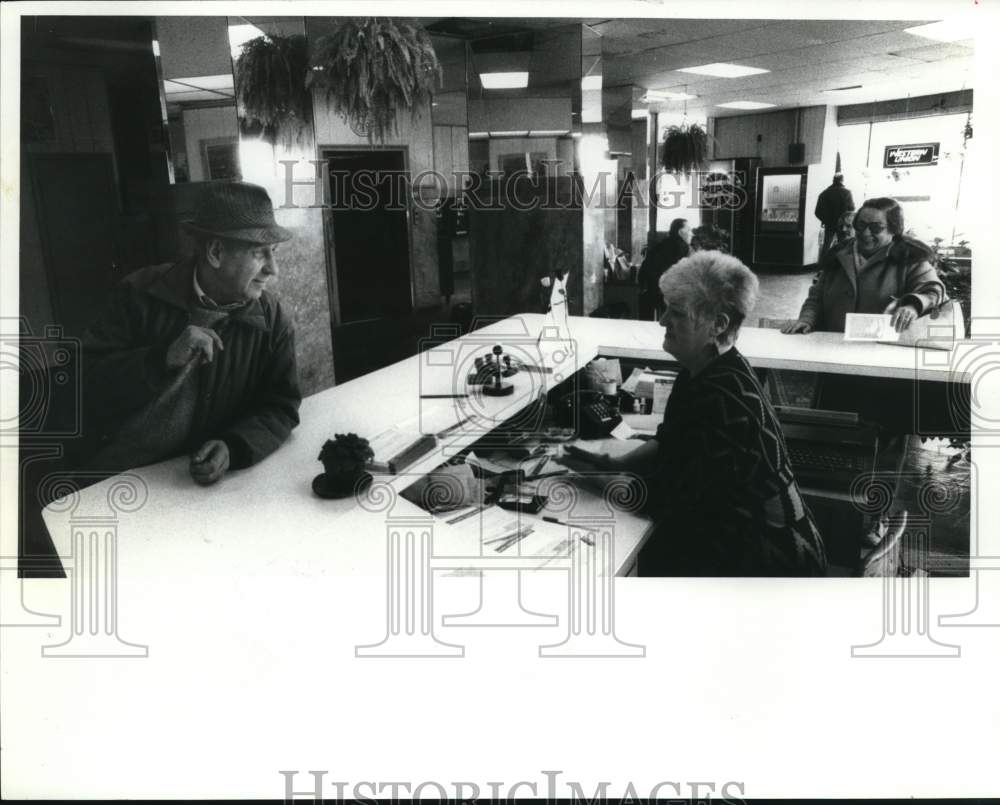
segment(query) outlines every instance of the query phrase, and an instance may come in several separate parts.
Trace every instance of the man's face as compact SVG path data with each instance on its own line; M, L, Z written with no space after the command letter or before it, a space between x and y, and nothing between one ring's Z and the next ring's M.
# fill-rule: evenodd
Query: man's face
M266 285L279 275L275 259L278 244L254 244L231 241L223 243L218 255L218 265L216 270L218 302L223 303L248 300L259 298Z

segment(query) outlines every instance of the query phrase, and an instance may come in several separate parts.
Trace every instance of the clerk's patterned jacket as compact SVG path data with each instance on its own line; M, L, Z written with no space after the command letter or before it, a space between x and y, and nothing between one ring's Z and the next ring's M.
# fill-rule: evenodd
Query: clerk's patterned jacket
M642 575L723 576L812 576L825 574L826 559L823 541L794 479L785 442L775 414L746 358L733 347L719 356L696 376L684 369L677 378L657 435L661 465L651 495L658 527L639 563Z

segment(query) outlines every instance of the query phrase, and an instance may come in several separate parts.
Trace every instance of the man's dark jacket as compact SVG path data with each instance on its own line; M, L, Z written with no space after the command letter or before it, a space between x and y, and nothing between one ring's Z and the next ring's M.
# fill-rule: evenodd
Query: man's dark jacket
M113 440L122 421L151 402L170 381L174 371L165 366L166 350L190 322L188 311L194 302L193 278L194 262L190 260L145 268L130 274L116 289L105 312L82 336L84 437L76 454L76 463L85 463L87 456ZM298 410L301 399L296 370L293 327L275 297L266 292L236 311L214 327L225 347L215 351L213 360L193 370L199 373L199 391L186 449L194 450L210 438L224 440L230 451L230 468L237 469L256 463L279 447L299 421Z
M845 212L855 209L851 191L842 184L835 183L828 187L819 194L815 210L815 215L828 230L835 227L841 215Z

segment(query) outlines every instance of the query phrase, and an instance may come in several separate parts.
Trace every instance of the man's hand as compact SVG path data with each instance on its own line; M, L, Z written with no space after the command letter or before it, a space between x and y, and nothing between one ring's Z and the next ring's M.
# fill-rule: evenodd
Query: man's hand
M229 450L225 442L218 440L208 440L191 457L190 472L196 483L203 485L209 485L216 482L228 470L230 461Z
M189 324L169 346L166 353L166 364L168 368L176 369L184 366L196 355L200 355L200 364L208 363L213 360L216 349L220 350L224 349L222 340L218 333L213 330Z
M802 320L798 320L782 327L781 332L785 334L807 334L811 332L813 328L811 324Z
M891 323L897 333L902 332L910 326L919 315L917 309L912 305L907 304L900 306L896 300L893 300L887 307L883 313L892 314Z

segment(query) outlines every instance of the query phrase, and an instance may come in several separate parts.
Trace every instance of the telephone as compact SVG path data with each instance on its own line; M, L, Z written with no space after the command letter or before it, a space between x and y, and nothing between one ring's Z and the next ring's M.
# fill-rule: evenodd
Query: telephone
M563 424L572 425L578 418L580 439L593 439L606 437L622 422L622 418L612 408L600 392L592 391L581 391L577 395L569 394L559 402L560 418ZM579 405L579 417L574 417L574 406Z

